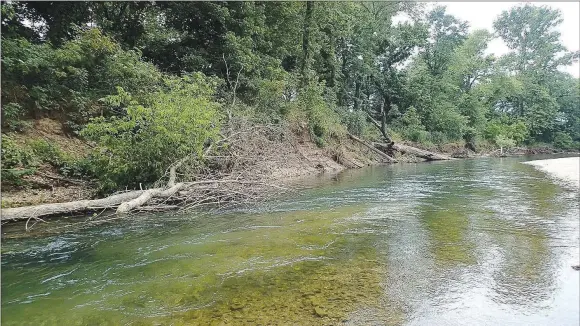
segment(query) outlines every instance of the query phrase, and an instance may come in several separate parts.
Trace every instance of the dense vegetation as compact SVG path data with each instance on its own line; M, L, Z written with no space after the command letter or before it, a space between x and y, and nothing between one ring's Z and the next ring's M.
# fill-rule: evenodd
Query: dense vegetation
M405 2L367 3L363 2L2 2L2 180L17 180L43 160L60 168L64 174L97 176L103 189L110 190L156 181L171 163L188 154L198 155L240 116L255 123L306 125L319 147L348 132L370 138L399 141L406 140L430 146L451 142L463 143L476 152L480 147L549 144L562 149L578 149L580 142L579 80L557 69L578 59L578 53L570 52L561 45L556 27L563 21L559 12L548 7L525 4L505 12L494 21L494 31L476 30L469 32L468 24L446 13L444 6L428 10L424 4ZM70 133L95 143L90 157L75 161L48 144L19 145L11 141L10 134L28 129L30 120L46 116L62 121ZM485 53L488 43L499 36L513 52L499 58Z

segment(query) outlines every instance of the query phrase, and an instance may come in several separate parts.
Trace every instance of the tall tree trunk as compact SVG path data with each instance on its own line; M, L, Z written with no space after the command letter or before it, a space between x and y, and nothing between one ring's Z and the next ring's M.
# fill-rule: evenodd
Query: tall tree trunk
M303 86L307 84L307 72L309 64L310 38L310 34L312 18L313 6L313 1L306 1L306 7L304 25L302 45L303 55L301 67L302 84Z
M341 63L341 79L339 91L339 106L346 106L348 102L347 97L347 92L346 88L348 84L349 80L349 74L346 68L347 60L346 56L343 51L341 54L342 65ZM344 39L342 42L344 43Z
M384 96L384 99L381 105L381 110L380 115L381 121L380 130L387 144L391 144L393 142L392 141L388 135L387 128L387 115L390 110L391 106L388 96Z
M384 139L387 144L394 144L388 135L387 130L386 121L383 120L383 117L381 113L381 119L380 117L381 122L378 121L373 117L369 111L366 111L367 115L369 119L373 124L381 133ZM384 110L383 105L384 107L384 103L382 103L381 106L381 112L385 111Z
M359 78L357 78L355 82L354 109L356 111L358 111L360 108L360 99L361 83Z
M336 68L338 62L336 52L336 38L331 28L325 28L325 33L329 40L329 44L327 52L328 56L326 59L326 63L329 75L326 83L329 88L334 88L336 84Z

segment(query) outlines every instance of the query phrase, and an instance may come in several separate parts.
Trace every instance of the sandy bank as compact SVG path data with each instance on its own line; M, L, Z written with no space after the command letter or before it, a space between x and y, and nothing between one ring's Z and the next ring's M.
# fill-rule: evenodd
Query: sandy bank
M580 157L570 157L568 158L563 158L543 160L539 160L524 162L522 163L531 165L568 185L573 187L580 188Z

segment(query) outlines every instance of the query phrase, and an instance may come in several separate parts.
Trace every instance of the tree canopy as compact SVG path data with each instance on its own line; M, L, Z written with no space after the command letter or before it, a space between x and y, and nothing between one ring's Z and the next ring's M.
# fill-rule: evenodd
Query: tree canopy
M530 4L518 5L502 13L494 22L494 31L469 30L469 23L451 15L441 5L428 10L424 4L408 2L130 2L2 2L2 131L24 129L26 119L45 115L61 117L73 133L93 139L104 139L107 130L134 127L135 119L146 119L155 130L171 127L154 119L163 119L189 136L199 133L195 147L214 134L199 126L215 126L243 113L260 122L275 123L301 116L306 119L311 132L323 147L325 139L343 130L386 140L401 139L430 144L463 141L474 150L482 142L498 145L547 143L566 148L577 148L580 141L579 81L559 69L578 59L578 53L565 48L556 29L562 22L562 13L549 7ZM512 51L504 56L496 57L487 53L487 45L498 36ZM191 86L191 75L198 89L209 89L204 94L190 93L191 99L184 99L183 89ZM124 92L140 105L120 102L111 106L111 96L120 96ZM155 134L171 142L181 142L172 131ZM162 101L177 101L194 111L181 111ZM193 112L207 109L208 115ZM200 125L187 128L193 120Z

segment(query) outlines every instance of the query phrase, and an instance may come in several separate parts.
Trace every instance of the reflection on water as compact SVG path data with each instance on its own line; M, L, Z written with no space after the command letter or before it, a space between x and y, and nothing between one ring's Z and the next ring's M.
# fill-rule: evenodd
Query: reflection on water
M17 239L5 238L2 242L2 325L9 325L289 325L464 325L468 320L470 325L578 325L578 273L569 267L578 261L578 194L555 185L543 174L513 159L488 159L371 168L343 173L335 177L317 180L317 186L304 191L300 196L266 204L247 211L208 216L151 215L135 220L56 235Z

